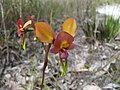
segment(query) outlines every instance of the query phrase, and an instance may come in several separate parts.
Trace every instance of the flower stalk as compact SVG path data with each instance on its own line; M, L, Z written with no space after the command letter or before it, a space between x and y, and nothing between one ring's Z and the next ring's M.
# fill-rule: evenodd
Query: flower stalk
M60 53L59 52L59 57L60 61L63 71L62 72L62 76L67 76L67 66L68 68L67 62L67 58L65 59L65 63L61 57Z
M45 71L47 66L48 60L48 55L51 45L51 43L49 43L46 50L44 51L46 51L45 54L44 62L42 75L41 90L42 90L44 81L45 73Z

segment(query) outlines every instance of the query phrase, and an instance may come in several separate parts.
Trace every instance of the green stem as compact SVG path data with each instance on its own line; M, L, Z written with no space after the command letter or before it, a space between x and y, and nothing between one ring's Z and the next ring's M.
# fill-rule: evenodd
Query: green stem
M67 76L67 59L65 59L65 64L63 61L60 55L60 52L59 54L60 61L63 71L62 72L62 76Z
M67 69L68 65L67 61L68 61L66 57L65 62L65 70L67 74Z
M51 44L49 43L47 48L46 51L44 60L43 73L42 77L41 90L42 90L44 81L45 71L48 61L48 56L49 50L51 46Z
M22 47L25 51L26 48L26 37L27 37L26 33L27 35L26 31L23 35Z

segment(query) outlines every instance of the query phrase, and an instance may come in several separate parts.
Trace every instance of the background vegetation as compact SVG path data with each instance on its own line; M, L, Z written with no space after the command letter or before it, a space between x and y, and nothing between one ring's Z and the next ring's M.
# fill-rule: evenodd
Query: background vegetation
M68 17L76 17L79 22L78 24L82 25L84 19L85 20L87 18L94 18L96 14L96 12L95 8L100 5L113 3L114 2L120 3L120 1L118 0L1 0L2 8L3 6L4 18L5 26L7 30L7 35L10 39L11 34L16 35L17 26L17 22L20 17L24 19L25 20L27 20L29 16L34 14L36 18L35 17L36 21L46 21L52 24L53 24L54 28L59 27L60 26L56 25L58 23ZM0 10L0 21L1 19L0 26L1 30L0 31L0 35L3 37L0 37L0 39L3 43L4 41L4 33L2 18L2 10Z

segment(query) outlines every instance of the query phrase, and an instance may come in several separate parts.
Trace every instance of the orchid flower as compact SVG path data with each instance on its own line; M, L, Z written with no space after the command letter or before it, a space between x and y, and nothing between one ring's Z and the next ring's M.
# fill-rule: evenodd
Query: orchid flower
M65 22L64 22L62 26L62 30L58 35L54 42L54 46L50 51L55 54L59 53L59 56L60 60L63 70L62 75L64 75L62 76L67 75L67 62L68 52L66 51L73 49L75 45L73 43L75 35L76 29L76 20L72 18L67 19ZM65 59L65 63L64 64L63 59Z
M18 22L18 30L19 28L18 32L18 36L22 36L25 32L27 32L26 28L30 25L32 24L32 20L28 20L25 24L22 19L19 19Z
M33 21L35 17L33 14L30 18L25 24L22 19L20 19L18 20L18 35L20 37L20 36L23 36L23 42L22 43L24 51L26 49L26 41L25 40L26 39L26 32L31 30L31 29L29 29L29 27L30 25L34 25ZM33 29L32 30L33 30Z
M57 54L55 53L60 53L62 59L64 59L68 57L68 53L67 50L70 50L74 48L74 44L72 43L74 39L74 37L73 37L69 34L63 31L61 31L58 35L54 42L54 46L51 50L52 53Z
M64 22L62 26L62 30L58 35L54 42L54 46L51 50L52 53L57 54L55 53L60 53L61 58L64 59L68 57L68 53L67 50L69 50L73 49L75 45L72 43L74 40L75 33L76 29L76 20L72 18L67 19L65 22Z

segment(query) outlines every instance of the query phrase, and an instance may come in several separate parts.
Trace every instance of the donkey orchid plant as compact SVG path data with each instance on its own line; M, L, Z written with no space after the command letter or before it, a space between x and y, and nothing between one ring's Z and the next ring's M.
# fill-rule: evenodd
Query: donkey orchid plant
M56 36L51 26L45 22L37 22L34 24L35 28L34 26L36 36L43 44L46 43L48 43L47 48L45 50L45 56L44 61L43 72L41 86L41 90L42 90L44 81L45 70L47 65L48 59L48 55L49 51L55 54L59 53L60 62L62 66L63 70L62 75L67 75L67 58L69 54L68 55L68 50L69 50L73 49L75 45L73 43L76 30L76 20L73 18L69 18L66 20L65 21L62 26L62 31L58 33L58 35ZM26 22L25 24L21 23L21 28L18 29L21 30L22 33L24 33L23 30L24 32L24 27L29 25L30 23L31 25L30 21ZM53 43L53 47L51 49L51 47Z
M28 26L34 26L34 25L33 21L35 17L36 16L32 15L29 20L25 23L24 22L22 19L19 19L18 22L18 35L19 37L23 36L23 42L22 43L24 51L26 48L26 39L25 41L26 37L26 33L29 31L34 30L29 28L31 27Z

